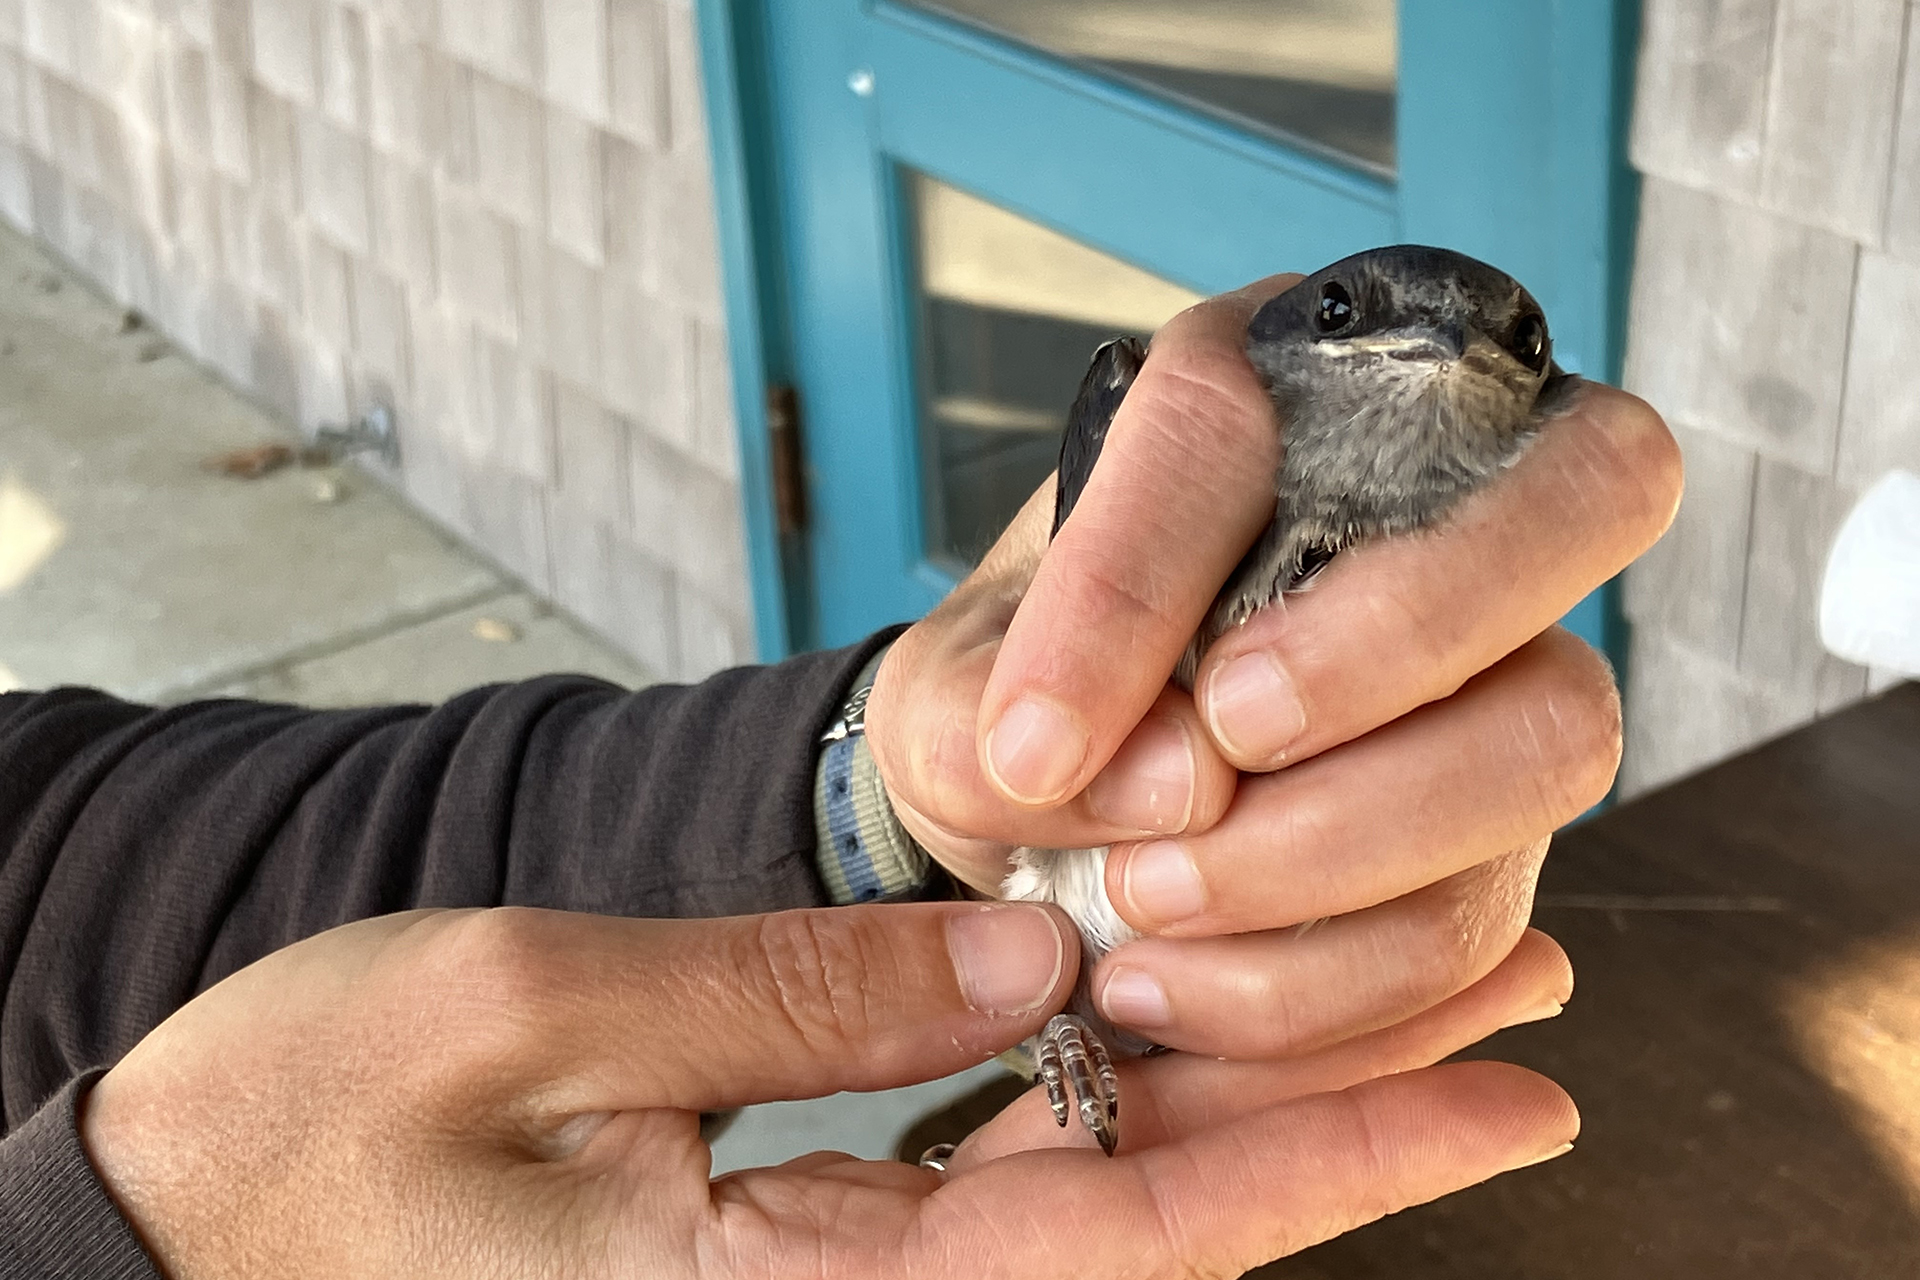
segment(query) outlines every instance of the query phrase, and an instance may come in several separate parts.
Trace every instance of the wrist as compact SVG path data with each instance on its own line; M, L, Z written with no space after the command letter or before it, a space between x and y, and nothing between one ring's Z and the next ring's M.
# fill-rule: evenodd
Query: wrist
M816 867L834 905L951 897L951 888L942 870L900 822L866 736L865 705L882 662L892 644L878 650L854 678L839 719L822 735L815 777Z

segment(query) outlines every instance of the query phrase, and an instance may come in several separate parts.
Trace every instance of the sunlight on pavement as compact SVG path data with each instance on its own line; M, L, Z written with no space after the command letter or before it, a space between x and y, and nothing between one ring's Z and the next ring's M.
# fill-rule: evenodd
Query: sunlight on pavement
M21 585L49 558L66 538L66 525L50 507L12 473L0 474L0 593L9 592ZM4 673L0 671L0 684L5 684Z

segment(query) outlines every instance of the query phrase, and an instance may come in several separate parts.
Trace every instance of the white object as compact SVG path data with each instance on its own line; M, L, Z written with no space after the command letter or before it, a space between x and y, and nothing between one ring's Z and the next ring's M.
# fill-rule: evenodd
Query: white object
M1828 559L1820 597L1819 628L1823 645L1836 656L1856 663L1909 676L1920 676L1920 475L1896 469L1868 489L1841 526Z

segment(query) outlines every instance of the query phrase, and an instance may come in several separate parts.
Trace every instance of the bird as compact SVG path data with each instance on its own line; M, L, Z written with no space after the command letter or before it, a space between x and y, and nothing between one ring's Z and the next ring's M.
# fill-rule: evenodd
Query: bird
M1190 692L1201 660L1215 640L1288 594L1304 590L1337 554L1366 542L1423 529L1442 521L1460 500L1519 459L1544 423L1568 408L1581 381L1555 363L1546 316L1535 297L1504 271L1455 251L1421 245L1394 245L1360 252L1316 271L1260 306L1248 326L1245 350L1269 395L1282 438L1273 519L1224 584L1172 675ZM1119 1090L1114 1060L1158 1051L1158 1045L1105 1023L1094 1006L1087 978L1101 955L1141 935L1117 914L1103 887L1108 848L1063 849L1017 848L1001 892L1009 900L1056 903L1073 919L1082 940L1081 978L1068 1007L1023 1047L1062 1128L1074 1112L1108 1156L1117 1147ZM1098 462L1110 426L1149 354L1138 339L1125 336L1098 348L1068 416L1057 475L1053 537L1064 527Z

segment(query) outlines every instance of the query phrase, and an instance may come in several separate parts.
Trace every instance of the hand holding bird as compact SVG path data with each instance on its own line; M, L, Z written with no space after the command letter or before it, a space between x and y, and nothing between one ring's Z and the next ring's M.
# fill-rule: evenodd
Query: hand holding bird
M1382 537L1341 553L1312 590L1223 629L1195 670L1192 695L1170 678L1249 549L1276 527L1276 475L1286 482L1273 381L1248 362L1248 336L1276 293L1299 305L1298 277L1266 282L1184 313L1155 336L1154 354L1119 398L1101 460L1050 547L1054 495L1038 494L971 579L890 653L869 705L869 736L904 824L964 882L993 893L1015 849L1113 849L1083 880L1134 940L1088 960L1081 1004L1145 1042L1237 1059L1281 1060L1390 1026L1459 997L1511 961L1535 965L1542 1009L1556 1010L1570 982L1556 950L1524 929L1545 836L1605 794L1618 754L1618 706L1606 665L1553 621L1657 538L1678 499L1678 457L1666 430L1643 404L1604 387L1586 391L1508 468L1534 423L1532 400L1480 466L1489 484L1461 483L1443 520L1415 537ZM1515 291L1489 334L1460 333L1461 362L1504 340L1508 373L1541 389L1554 375L1527 333L1539 312ZM1353 327L1371 361L1434 357L1428 339ZM1354 278L1345 305L1371 298L1372 278ZM1300 311L1316 325L1324 287ZM1290 926L1324 917L1329 923L1304 935Z

